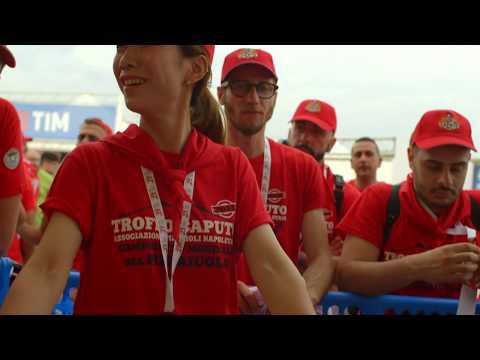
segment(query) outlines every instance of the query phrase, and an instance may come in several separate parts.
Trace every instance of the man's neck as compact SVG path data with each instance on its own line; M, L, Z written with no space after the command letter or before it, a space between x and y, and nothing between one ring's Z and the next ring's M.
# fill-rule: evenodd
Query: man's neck
M363 190L367 187L376 183L377 183L377 181L376 177L357 177L355 181L355 183L358 189Z
M169 111L164 111L152 114L143 115L139 126L148 133L154 140L161 151L163 151L174 154L180 154L184 147L192 130L189 107L183 107L187 110L184 113L177 110L180 106L176 108L174 107Z
M240 148L247 158L252 159L257 157L264 153L265 147L265 127L258 133L254 135L250 136L245 135L230 125L228 125L227 128L226 145Z

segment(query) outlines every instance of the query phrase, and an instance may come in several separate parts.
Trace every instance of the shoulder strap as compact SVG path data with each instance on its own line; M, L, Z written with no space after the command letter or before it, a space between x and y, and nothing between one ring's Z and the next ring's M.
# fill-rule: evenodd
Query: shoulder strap
M340 217L341 209L342 209L344 200L344 190L345 182L342 176L340 175L334 175L334 192L337 221Z
M474 196L470 196L471 210L471 220L473 224L477 230L480 230L480 207L478 203L473 197Z
M387 208L386 221L384 229L383 238L383 244L385 245L389 239L392 226L396 221L400 214L400 198L399 196L400 184L393 186L391 192L390 197L388 201Z

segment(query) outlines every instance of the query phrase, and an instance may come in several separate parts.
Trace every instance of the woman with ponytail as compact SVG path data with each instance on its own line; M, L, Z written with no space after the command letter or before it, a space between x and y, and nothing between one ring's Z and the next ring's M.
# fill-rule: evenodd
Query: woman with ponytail
M129 109L141 115L140 126L131 125L127 130L97 142L80 146L66 158L55 180L43 209L49 222L43 237L33 256L17 278L2 308L3 313L49 314L61 294L75 255L79 248L83 249L85 261L75 307L75 314L238 314L236 266L240 253L244 252L252 273L272 313L285 314L313 314L314 310L307 293L305 283L276 241L252 171L247 159L239 150L223 146L224 128L218 105L208 90L214 45L118 45L113 67L114 73Z

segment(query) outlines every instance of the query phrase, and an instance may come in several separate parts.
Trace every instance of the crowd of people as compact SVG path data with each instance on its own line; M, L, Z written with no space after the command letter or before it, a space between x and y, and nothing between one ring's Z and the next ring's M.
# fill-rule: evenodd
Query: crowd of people
M140 114L140 123L116 134L100 119L86 119L80 129L77 148L62 160L53 153L38 154L25 146L29 139L22 136L17 113L12 103L0 98L0 253L24 264L0 309L1 314L49 314L62 292L71 269L81 272L81 283L75 303L75 314L313 314L316 306L331 289L367 295L398 294L412 296L458 298L462 285L476 289L480 281L479 212L480 192L463 190L472 150L476 152L469 120L454 110L427 110L413 131L407 153L411 172L402 184L387 184L376 180L383 157L377 144L369 136L356 139L351 150L351 165L357 177L349 183L329 168L324 159L336 143L337 117L334 106L316 98L303 100L291 116L288 140L281 144L266 137L266 128L274 112L282 75L277 73L272 55L261 49L239 49L226 56L217 90L218 102L209 89L215 45L118 45L112 70L129 110ZM0 69L15 67L15 58L7 46L0 45Z

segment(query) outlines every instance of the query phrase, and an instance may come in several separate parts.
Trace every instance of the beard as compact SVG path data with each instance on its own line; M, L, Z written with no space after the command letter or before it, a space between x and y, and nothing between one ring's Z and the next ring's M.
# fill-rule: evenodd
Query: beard
M249 137L253 136L257 134L263 130L273 114L273 106L272 108L264 119L259 119L248 121L244 121L236 119L235 116L231 116L230 106L226 105L224 107L225 113L229 123L238 131L243 135Z
M325 156L325 152L320 153L316 153L312 148L305 144L299 144L293 147L308 154L315 158L316 161L319 162L323 161Z
M243 135L248 137L253 136L257 134L261 131L262 131L266 124L266 122L260 123L242 123L234 121L230 121L233 127Z

